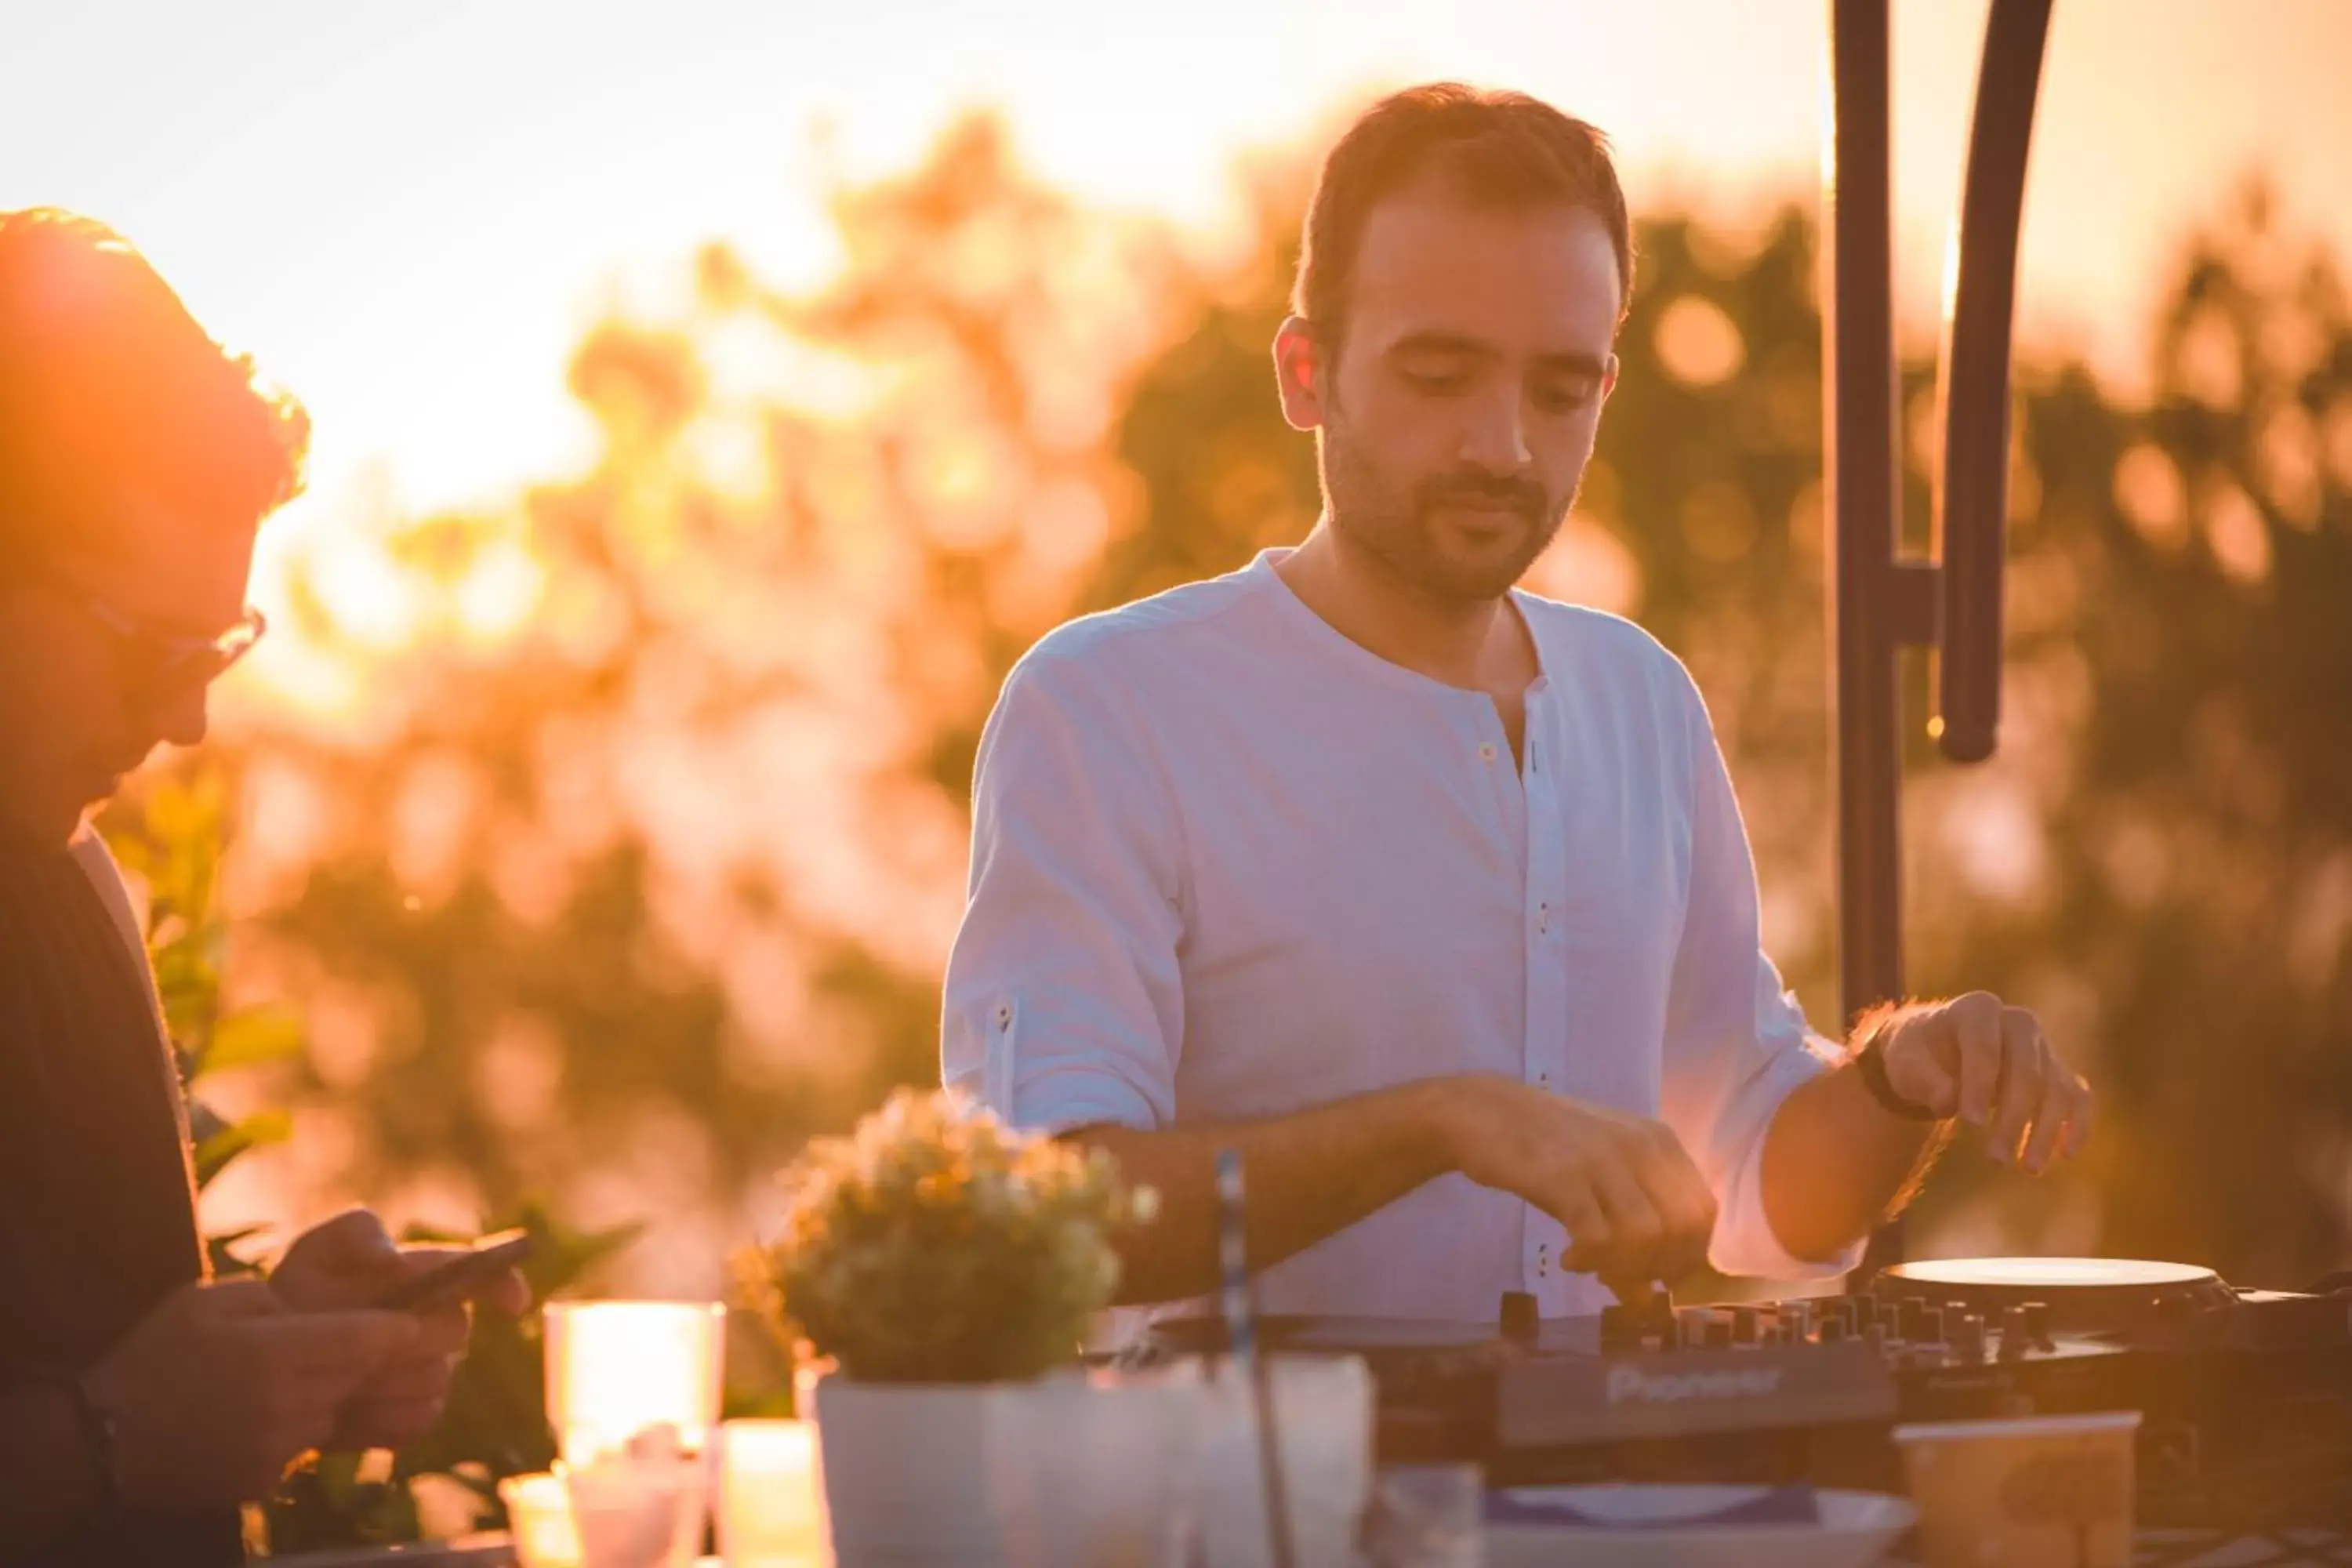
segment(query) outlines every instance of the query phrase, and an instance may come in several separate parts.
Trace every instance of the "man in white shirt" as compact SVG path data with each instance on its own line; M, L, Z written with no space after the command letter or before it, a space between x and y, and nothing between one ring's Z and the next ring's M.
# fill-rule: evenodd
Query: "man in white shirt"
M1625 203L1600 134L1534 99L1444 85L1400 92L1367 112L1331 152L1311 205L1294 309L1274 344L1284 415L1318 437L1325 514L1300 547L1052 633L1010 675L980 751L969 905L946 978L942 1074L1011 1120L1103 1147L1162 1198L1158 1221L1124 1239L1125 1300L1168 1301L1215 1285L1214 1152L1238 1147L1249 1173L1249 1246L1265 1310L1490 1320L1503 1291L1532 1292L1545 1316L1580 1312L1698 1264L1782 1279L1842 1271L1924 1168L1950 1118L1981 1125L1992 1153L2035 1171L2078 1150L2091 1125L2088 1089L2049 1048L2031 1014L1980 993L1867 1017L1847 1053L1814 1037L1760 946L1754 864L1705 708L1681 664L1632 624L1515 589L1569 510L1613 380L1632 264Z

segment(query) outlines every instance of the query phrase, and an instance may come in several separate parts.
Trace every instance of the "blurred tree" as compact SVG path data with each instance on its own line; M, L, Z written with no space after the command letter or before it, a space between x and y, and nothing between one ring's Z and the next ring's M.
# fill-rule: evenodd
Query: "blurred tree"
M1934 972L1990 971L2046 996L2094 1054L2107 1115L2096 1164L2103 1250L2210 1262L2243 1282L2294 1287L2352 1258L2352 308L2334 263L2281 225L2258 187L2193 237L2152 335L2153 391L2146 407L2117 406L2079 366L2043 374L2023 401L2008 701L2027 757L2003 771L2016 804L1997 818L2031 876L1941 914ZM2032 1237L2012 1191L2008 1223Z
M2292 1286L2346 1261L2352 1207L2352 317L2328 263L2296 252L2255 192L2195 243L2156 333L2157 393L2146 409L2112 398L2081 365L2026 363L2019 396L2006 752L1992 766L1959 773L1930 761L1925 660L1906 679L1913 732L1908 905L1915 982L1925 992L1984 985L2035 1005L2103 1089L2106 1122L2088 1167L2036 1184L1960 1153L1920 1208L1927 1246L2115 1251L2209 1261L2237 1279ZM1836 1032L1822 569L1820 332L1810 220L1790 207L1744 237L1671 214L1639 226L1640 285L1620 345L1623 367L1576 511L1533 585L1638 617L1690 663L1715 711L1760 864L1769 945L1821 1027ZM1283 426L1271 399L1265 347L1283 312L1298 203L1274 207L1241 296L1205 302L1192 330L1141 375L1118 431L1119 451L1146 484L1139 530L1114 544L1087 608L1243 562L1255 549L1299 537L1318 508L1310 447ZM1924 544L1933 437L1933 364L1905 366L1906 537Z
M1153 306L1169 252L1158 233L1083 211L1022 172L993 120L977 116L950 131L919 171L830 197L846 265L836 283L806 296L768 289L721 246L698 258L697 304L677 322L608 321L580 345L569 380L601 436L590 471L531 489L512 511L392 521L372 540L336 535L299 565L293 584L310 670L344 668L353 705L326 717L283 705L257 714L237 739L262 860L254 982L306 997L315 1029L304 1098L349 1137L341 1183L417 1203L441 1224L549 1190L587 1224L663 1216L630 1264L670 1288L718 1288L745 1211L809 1131L845 1125L893 1083L936 1081L936 969L958 909L971 752L1002 671L1063 614L1107 535L1125 483L1103 439L1119 378L1162 334Z
M667 321L609 321L580 346L571 385L598 421L598 459L500 513L395 521L354 566L347 533L309 563L298 629L321 665L347 664L352 700L337 714L272 709L239 737L256 838L275 843L255 976L309 1006L310 1100L351 1131L350 1183L434 1174L494 1208L544 1186L594 1223L658 1214L641 1259L709 1279L800 1140L936 1071L936 978L960 900L971 757L1010 662L1066 616L1225 569L1304 533L1317 510L1311 444L1281 425L1268 370L1312 164L1273 155L1248 170L1239 246L1217 261L1150 223L1082 207L1027 174L991 119L958 123L911 174L830 193L842 271L812 293L774 289L720 245L698 258L694 304ZM2283 1284L2340 1258L2352 1220L2352 707L2343 605L2352 601L2352 353L2341 289L2250 206L2230 213L2183 270L2160 330L2156 399L2127 406L2078 366L2028 366L2021 379L2007 746L1987 769L1918 768L1910 797L1914 973L1923 989L1983 984L2037 1005L2099 1076L2108 1118L2090 1169L2034 1186L1959 1158L1922 1209L1931 1244L2139 1249ZM1622 379L1578 508L1534 585L1638 616L1689 661L1714 707L1762 866L1769 942L1823 1027L1833 1027L1822 638L1819 330L1810 219L1792 207L1738 235L1685 214L1644 221ZM1924 525L1929 367L1906 370L1911 533Z

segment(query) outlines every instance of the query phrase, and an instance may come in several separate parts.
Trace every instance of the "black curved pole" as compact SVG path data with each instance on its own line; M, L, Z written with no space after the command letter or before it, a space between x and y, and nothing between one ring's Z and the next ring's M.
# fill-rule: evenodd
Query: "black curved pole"
M1824 220L1828 234L1822 312L1828 516L1832 535L1826 607L1836 661L1832 684L1842 1009L1848 1023L1874 1005L1903 996L1900 861L1901 725L1895 661L1906 645L1943 648L1940 737L1947 755L1969 762L1990 754L1997 727L2006 500L2010 345L2023 180L2051 0L1992 0L1978 86L1939 394L1944 438L1937 469L1936 521L1946 565L1895 556L1900 510L1897 374L1893 327L1889 0L1830 0L1832 114L1824 163ZM1874 1235L1862 1267L1864 1278L1904 1255L1899 1219Z
M1824 218L1828 239L1823 315L1827 507L1832 535L1826 606L1837 660L1832 695L1836 741L1837 852L1840 878L1840 965L1844 1021L1901 993L1899 845L1900 743L1895 659L1904 634L1894 551L1899 506L1892 268L1888 0L1832 0L1832 128L1824 160Z
M2009 436L2010 374L2015 275L2029 147L2052 0L1994 0L1990 9L1979 72L1939 373L1938 401L1942 437L1936 479L1935 531L1943 574L1943 619L1939 671L1939 742L1945 756L1958 763L1980 763L1994 752L1999 721Z

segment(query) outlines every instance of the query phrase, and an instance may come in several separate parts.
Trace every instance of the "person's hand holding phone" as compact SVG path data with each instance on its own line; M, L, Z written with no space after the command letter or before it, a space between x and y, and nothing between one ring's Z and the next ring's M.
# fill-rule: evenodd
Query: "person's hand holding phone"
M408 1315L361 1310L296 1313L258 1280L189 1283L163 1298L86 1376L89 1397L114 1422L117 1473L123 1500L132 1507L163 1509L239 1503L268 1496L288 1465L308 1450L328 1445L352 1393L412 1352L423 1329Z
M270 1278L270 1287L290 1310L299 1312L343 1311L378 1306L409 1281L470 1255L466 1247L398 1246L373 1212L359 1208L338 1215L298 1237ZM421 1330L415 1341L353 1392L327 1446L332 1448L399 1448L425 1436L440 1419L452 1375L470 1335L466 1297L431 1300L413 1310ZM530 1287L509 1268L476 1285L467 1295L500 1310L518 1314L530 1307Z

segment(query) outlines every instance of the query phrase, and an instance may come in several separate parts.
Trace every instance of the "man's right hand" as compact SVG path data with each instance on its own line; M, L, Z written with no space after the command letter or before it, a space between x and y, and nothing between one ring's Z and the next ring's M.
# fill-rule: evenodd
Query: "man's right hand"
M379 1311L292 1312L258 1279L214 1284L188 1283L163 1300L89 1375L90 1398L115 1422L117 1463L123 1500L132 1506L160 1508L230 1504L261 1499L275 1489L290 1461L324 1443L335 1428L339 1407L368 1376L420 1331L408 1314Z
M1559 1220L1569 1234L1562 1269L1597 1275L1622 1299L1654 1281L1677 1279L1703 1265L1717 1212L1714 1196L1675 1134L1661 1121L1580 1102L1507 1078L1475 1076L1447 1080L1442 1115L1453 1167L1476 1183L1517 1194Z

